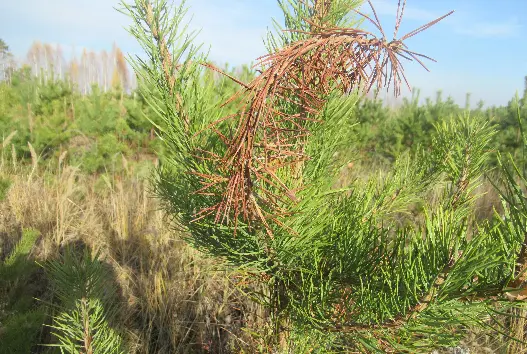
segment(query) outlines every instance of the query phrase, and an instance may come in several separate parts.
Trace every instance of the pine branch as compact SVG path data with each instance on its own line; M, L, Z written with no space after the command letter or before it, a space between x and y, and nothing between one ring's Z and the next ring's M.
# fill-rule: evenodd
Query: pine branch
M283 209L274 207L272 201L283 194L295 203L296 197L292 190L272 172L271 165L292 166L308 159L300 147L309 135L308 123L319 114L327 102L328 94L333 91L347 92L362 87L367 92L376 84L379 88L394 85L394 95L399 95L401 82L406 80L398 55L409 60L415 59L426 69L424 65L417 57L428 57L409 51L401 40L386 41L385 37L378 39L368 32L362 30L347 28L318 27L320 31L312 32L296 31L307 35L306 39L295 42L282 49L260 58L258 63L263 73L245 87L237 121L238 127L236 133L228 142L226 152L216 163L217 172L204 177L202 193L210 193L214 190L222 190L221 201L210 208L201 209L200 214L213 214L216 223L236 223L240 216L247 223L258 221L264 225L268 233L271 232L266 219L276 221L283 213ZM315 2L313 17L323 18L329 10L328 4ZM279 102L287 102L297 107L293 113L278 110ZM402 37L407 38L429 27L452 13L452 12ZM370 19L382 32L381 24ZM223 176L229 178L225 186ZM319 25L306 19L313 26ZM240 91L231 100L240 96ZM261 199L261 205L254 203Z
M522 240L500 225L499 219L483 225L469 224L474 215L475 189L488 168L489 151L487 147L496 130L486 123L466 115L437 124L430 149L402 155L383 177L372 174L335 190L341 162L335 156L354 141L357 130L350 129L357 121L355 106L362 90L393 85L396 95L405 81L401 58L414 60L423 65L422 56L408 49L402 42L438 22L443 17L392 41L387 41L376 14L361 17L377 26L382 35L380 39L365 31L346 26L354 0L317 1L292 0L279 2L286 17L285 31L268 37L269 54L259 58L260 75L247 82L226 72L224 76L240 87L235 94L219 102L207 77L213 71L223 73L191 50L184 65L178 66L186 48L194 48L179 26L185 9L177 7L172 21L160 21L168 17L164 1L159 0L142 12L129 6L128 11L135 20L131 30L146 50L149 60L134 60L134 68L142 78L141 89L163 126L159 133L168 148L156 177L156 191L165 209L188 235L187 240L196 248L236 266L268 287L268 295L255 294L270 310L276 331L305 328L335 333L331 347L354 347L370 350L403 352L430 349L460 340L460 326L487 326L488 315L493 306L504 310L515 306L514 302L504 300L505 287L515 270L511 254L516 253ZM401 2L396 19L395 38L401 24L405 2ZM403 213L409 214L419 208L423 210L412 221L397 217ZM437 204L426 196L438 192L442 195ZM136 0L136 5L144 9L144 0ZM185 38L180 43L170 38ZM170 60L162 59L171 51Z
M73 249L68 248L61 260L48 262L45 267L49 274L52 282L55 286L54 291L60 302L57 307L61 312L54 317L52 326L53 334L60 343L51 345L59 348L67 353L76 354L80 352L86 354L117 354L124 353L122 340L116 331L109 326L108 322L115 313L115 291L110 284L109 272L98 259L98 255L93 258L85 249L81 259Z

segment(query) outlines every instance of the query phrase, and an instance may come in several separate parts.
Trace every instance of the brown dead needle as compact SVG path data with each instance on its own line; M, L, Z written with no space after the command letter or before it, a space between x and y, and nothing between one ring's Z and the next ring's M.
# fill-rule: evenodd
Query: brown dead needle
M237 114L228 118L237 120L236 129L230 138L222 137L227 147L225 154L220 156L209 153L216 162L217 170L215 174L201 174L202 188L196 193L221 193L218 203L196 213L196 220L213 213L216 222L237 224L240 217L248 224L258 221L267 229L268 234L272 237L268 221L279 222L278 218L287 213L287 206L297 201L296 190L287 186L277 174L277 169L288 168L299 170L308 157L302 148L310 133L309 127L318 122L316 118L324 106L330 93L337 90L346 94L356 89L367 93L374 85L378 89L393 86L394 96L400 95L402 81L408 85L400 58L417 62L427 70L421 59L433 59L408 49L403 41L427 29L451 14L453 11L410 32L399 39L395 39L402 20L406 1L399 2L393 40L388 42L371 1L368 1L375 19L356 11L380 31L382 37L378 38L371 33L360 29L328 27L324 19L332 2L326 1L314 1L315 15L310 19L304 20L312 26L310 32L303 32L307 38L257 59L261 74L248 84L243 84L242 88L224 104L240 99L241 103ZM211 69L223 72L210 64L205 65Z

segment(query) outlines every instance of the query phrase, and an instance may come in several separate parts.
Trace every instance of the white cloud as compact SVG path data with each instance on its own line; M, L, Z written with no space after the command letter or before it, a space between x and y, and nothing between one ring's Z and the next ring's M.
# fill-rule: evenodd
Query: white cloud
M232 1L212 2L208 0L193 0L191 10L193 17L192 23L194 28L202 28L198 39L203 43L205 48L210 47L210 56L212 60L234 64L249 63L258 57L266 53L262 40L267 31L266 26L271 23L272 14L263 7L260 13L254 11L255 3L248 1Z
M512 18L504 22L479 22L464 24L456 27L456 32L462 34L475 37L487 38L488 37L509 37L518 36L522 28L521 24L517 18Z
M49 29L53 29L61 31L65 31L84 32L88 35L113 34L107 30L115 30L122 22L122 15L112 8L118 4L118 0L99 0L85 1L55 0L46 2L39 0L22 0L15 2L6 2L2 7L3 12L11 16L18 17L23 20L23 22L32 26L40 26L44 25Z
M110 49L114 41L125 51L139 54L140 49L135 40L126 32L125 28L129 22L128 18L114 9L119 5L119 0L55 0L51 1L33 0L4 1L0 6L0 32L9 33L6 40L21 58L34 40L39 40L43 42L60 42L66 52L73 46L78 49L89 48L97 50ZM252 0L193 0L186 3L190 6L189 14L193 15L191 29L202 29L197 39L203 43L206 50L211 45L210 58L215 61L236 64L247 63L266 53L261 39L265 35L267 25L271 23L270 17L278 14L278 7L271 1L256 2ZM19 18L17 22L8 19ZM259 11L255 11L256 6Z
M9 44L16 56L22 59L34 40L38 40L45 43L60 43L65 55L69 57L74 47L77 55L85 48L94 50L111 49L113 42L117 42L124 50L138 51L139 48L123 27L126 25L126 17L116 11L113 7L118 4L118 0L55 0L51 1L29 0L3 2L0 6L0 32L5 33L5 39Z

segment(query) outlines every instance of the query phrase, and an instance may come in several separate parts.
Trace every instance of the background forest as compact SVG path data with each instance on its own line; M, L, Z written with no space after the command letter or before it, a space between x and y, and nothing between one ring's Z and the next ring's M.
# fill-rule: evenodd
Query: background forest
M64 351L72 337L84 341L86 327L74 327L88 313L103 344L92 353L265 352L273 330L266 308L245 297L246 289L258 287L251 279L208 258L190 247L182 239L186 236L161 209L158 200L152 197L151 171L163 158L166 148L152 124L162 125L152 107L137 88L136 77L129 70L123 54L116 44L110 53L83 52L80 59L64 60L60 48L37 42L29 49L26 62L14 63L7 44L0 41L0 220L0 353L53 353L58 343ZM475 192L483 195L473 205L476 221L489 220L503 211L503 201L488 177L499 173L499 155L510 154L520 168L524 168L524 141L520 117L527 117L527 77L525 90L505 106L484 108L482 102L473 107L468 94L466 105L462 108L440 92L420 105L418 91L395 108L386 107L381 100L361 97L352 113L357 124L350 127L353 138L334 155L340 164L338 184L343 186L356 179L365 180L374 175L386 175L400 157L431 147L434 142L434 131L452 117L469 113L481 117L497 131L486 148L486 163L490 168ZM498 334L468 330L462 333L460 346L476 352L524 352L527 348L510 336L525 339L523 317L519 315L516 320L505 322ZM212 70L201 78L212 90L214 99L221 103L237 91L236 83ZM423 207L416 202L409 213L395 216L401 225L423 218ZM245 83L257 74L249 66L223 69ZM306 343L305 352L317 352L322 349L310 345L323 339L308 339L297 333L296 343Z

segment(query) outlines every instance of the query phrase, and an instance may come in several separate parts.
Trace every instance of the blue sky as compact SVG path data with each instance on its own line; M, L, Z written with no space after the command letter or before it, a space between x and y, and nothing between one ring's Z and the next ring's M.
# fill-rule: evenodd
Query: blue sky
M472 93L471 103L475 104L480 98L488 105L506 104L517 90L521 93L523 89L524 77L527 73L527 28L521 19L527 12L527 0L408 0L406 14L399 34L405 33L452 10L457 10L454 14L430 29L405 42L411 49L435 58L438 62L429 64L430 74L415 63L407 63L405 72L412 86L421 90L421 96L435 96L435 92L440 89L447 95L451 95L458 103L464 104L466 92ZM124 29L128 22L127 18L113 9L118 4L118 0L18 0L14 1L0 1L0 38L4 39L11 48L16 57L23 59L33 40L61 45L66 55L75 51L78 55L85 48L98 51L103 49L110 50L114 41L124 51L130 53L140 53L140 48ZM261 40L271 23L271 17L281 19L281 14L275 0L187 0L193 14L192 28L202 29L198 39L210 48L210 58L217 62L228 62L233 65L250 62L266 52ZM387 32L391 35L397 6L397 0L372 0Z

